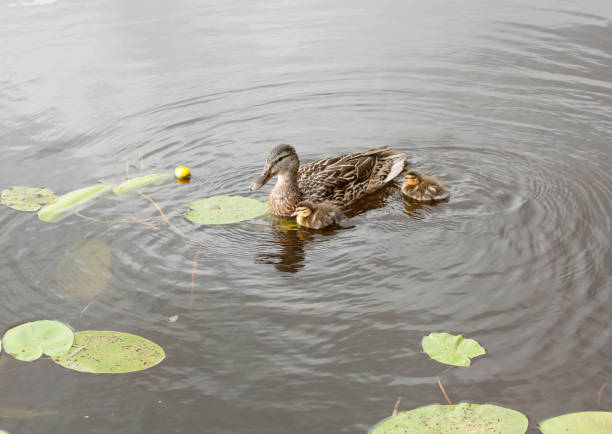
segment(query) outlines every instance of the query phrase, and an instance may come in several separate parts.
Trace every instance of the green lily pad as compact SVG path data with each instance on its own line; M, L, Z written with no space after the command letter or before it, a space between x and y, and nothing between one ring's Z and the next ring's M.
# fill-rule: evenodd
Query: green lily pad
M486 353L483 347L476 341L472 339L466 339L461 335L456 336L446 333L432 333L422 339L422 346L424 351L433 359L441 363L456 366L470 366L470 359L482 355Z
M580 412L563 415L545 420L539 426L540 430L545 434L567 433L568 434L608 434L612 433L612 412L594 411Z
M517 411L494 405L462 403L457 405L431 405L400 413L396 416L385 419L371 430L369 434L429 434L433 433L456 434L488 433L511 434L524 434L528 426L528 420L523 414Z
M88 187L78 189L60 196L56 202L46 205L39 211L38 216L40 220L47 222L57 221L69 214L79 211L97 199L111 191L112 186L107 184L98 184Z
M27 361L32 361L38 359L44 354L51 356L55 356L66 353L72 345L74 338L73 331L67 326L61 322L48 320L41 320L22 324L8 330L3 337L4 350L18 360Z
M185 214L186 218L196 223L205 224L224 224L233 223L254 218L265 214L268 210L267 204L255 199L237 196L216 196L195 201L189 204L191 211Z
M167 174L150 174L143 176L134 178L127 180L113 189L113 192L118 195L126 194L138 189L153 185L160 184L171 179L171 175Z
M54 362L66 368L82 372L93 373L109 373L114 374L138 371L150 368L161 362L165 357L165 352L159 345L147 339L136 335L114 331L100 331L93 330L76 332L73 345L69 352L53 358Z
M0 196L0 203L19 211L37 211L43 205L55 202L57 199L54 193L45 188L38 188L18 186L14 186L7 189L3 190Z

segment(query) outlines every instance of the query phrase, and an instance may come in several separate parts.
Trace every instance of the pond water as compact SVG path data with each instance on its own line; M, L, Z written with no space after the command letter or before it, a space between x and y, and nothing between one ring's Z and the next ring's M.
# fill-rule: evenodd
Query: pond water
M597 409L597 392L612 373L612 247L612 2L543 0L447 2L365 1L145 1L5 0L0 7L0 190L13 185L45 186L60 194L104 180L115 183L142 173L171 172L179 163L193 169L192 183L163 185L145 190L185 236L186 243L161 220L155 207L141 196L107 197L81 213L112 225L73 216L52 224L2 206L0 210L0 329L42 317L64 321L77 330L119 330L144 336L163 346L168 357L153 370L115 376L74 373L45 360L28 364L0 355L0 427L14 433L109 432L150 433L360 433L390 414L399 395L402 410L445 401L435 380L440 375L451 400L494 403L526 413L533 433L539 420L569 412ZM247 188L261 170L268 150L280 143L294 144L303 162L386 143L408 154L412 166L442 179L452 193L449 203L419 206L403 199L398 183L361 203L348 228L322 232L294 231L266 218L225 226L198 226L181 217L190 201L222 193L264 199L271 185L253 193ZM420 351L420 339L432 331L459 333L477 339L489 352L472 365L447 371ZM603 390L602 408L612 410L612 391ZM133 222L153 222L159 231Z

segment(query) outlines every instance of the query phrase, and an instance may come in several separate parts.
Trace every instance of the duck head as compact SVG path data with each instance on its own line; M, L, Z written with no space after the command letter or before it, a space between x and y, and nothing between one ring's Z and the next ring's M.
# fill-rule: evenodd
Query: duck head
M406 186L415 186L419 184L422 180L422 174L416 170L412 170L406 173L404 184Z
M292 146L286 144L282 144L277 146L269 153L262 173L250 186L250 190L256 190L260 188L265 184L273 177L277 175L286 176L297 174L299 167L299 160L296 151Z

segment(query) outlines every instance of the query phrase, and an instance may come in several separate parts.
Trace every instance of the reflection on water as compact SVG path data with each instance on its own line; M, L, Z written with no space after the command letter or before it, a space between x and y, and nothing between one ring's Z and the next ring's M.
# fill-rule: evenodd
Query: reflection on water
M333 227L315 230L297 226L295 220L272 215L267 217L271 226L265 230L271 231L274 236L274 241L268 245L275 250L271 253L259 252L256 256L256 263L271 264L278 270L282 272L297 273L304 265L305 257L305 247L312 241L320 242L333 240L335 234L341 230L349 230L355 228L348 219L341 228ZM364 198L351 206L346 210L345 215L350 218L374 209L384 207L392 192L397 193L398 188L395 181L379 191ZM410 209L417 209L421 206L416 206Z
M110 266L111 258L111 250L105 242L95 239L91 239L83 242L79 242L72 246L60 260L57 266L55 279L57 283L57 287L60 293L69 296L76 297L80 297L86 300L92 300L107 286L112 277Z
M194 173L190 183L155 186L146 192L185 236L186 243L162 221L157 232L140 224L104 224L71 216L58 223L43 223L35 216L0 208L0 327L40 318L60 319L78 330L115 328L160 342L169 357L157 368L127 377L74 376L46 363L24 364L0 355L2 408L59 410L31 419L4 418L2 428L14 432L190 432L205 425L210 433L363 432L389 413L398 395L405 409L442 401L435 379L439 368L420 353L420 338L434 330L474 336L489 352L469 369L444 373L444 385L453 399L498 404L525 412L532 423L567 412L593 408L595 394L610 375L612 226L612 3L587 1L578 6L550 0L470 3L341 1L333 5L315 0L293 4L262 2L140 2L59 0L54 2L11 1L0 9L0 83L0 189L13 185L45 186L60 194L103 180L117 184L125 178L126 162L162 172L184 164ZM269 150L278 143L292 143L303 162L387 144L408 155L410 167L441 178L452 194L448 203L416 204L404 199L397 183L351 207L346 228L322 231L304 230L282 220L262 218L233 225L202 227L182 218L190 201L223 193L265 199L270 186L252 194L248 189ZM85 212L99 221L143 222L159 218L159 212L142 196L107 197ZM83 303L95 299L83 314Z
M304 246L313 235L297 227L294 220L275 216L270 216L270 226L273 237L273 241L267 244L263 251L257 253L255 259L255 263L268 264L272 264L281 272L297 273L304 265L305 255L304 250ZM264 250L273 250L268 252Z

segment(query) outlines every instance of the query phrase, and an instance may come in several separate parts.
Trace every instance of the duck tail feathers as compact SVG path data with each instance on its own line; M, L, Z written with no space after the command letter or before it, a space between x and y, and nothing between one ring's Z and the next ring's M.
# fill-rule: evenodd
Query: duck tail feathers
M402 153L403 154L396 154L393 158L394 161L389 173L383 182L385 184L389 182L399 175L403 171L405 167L407 155Z

